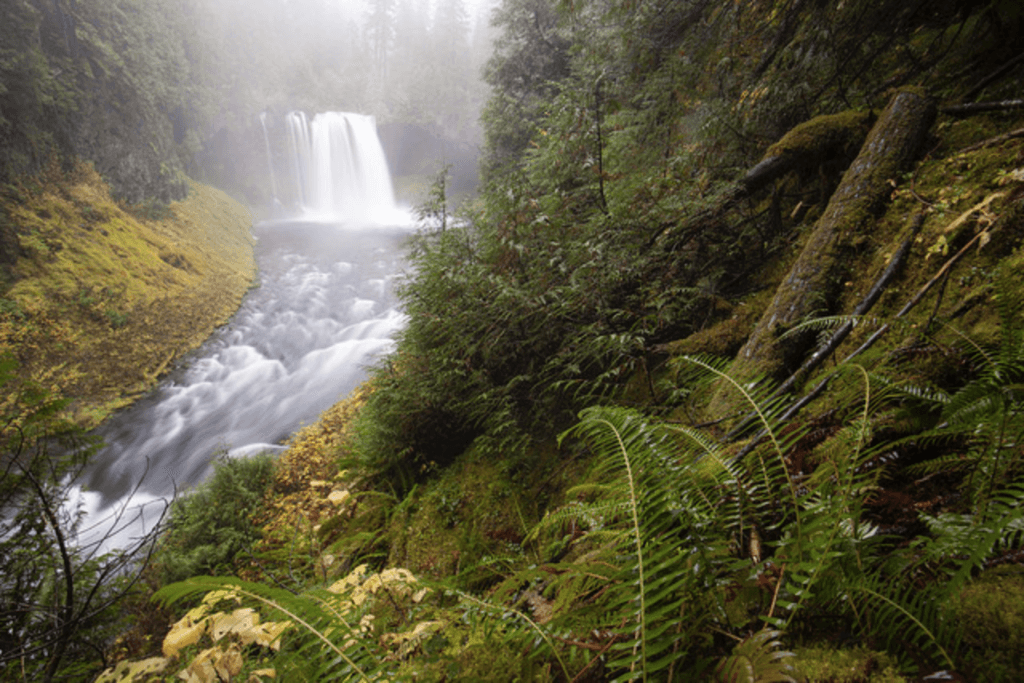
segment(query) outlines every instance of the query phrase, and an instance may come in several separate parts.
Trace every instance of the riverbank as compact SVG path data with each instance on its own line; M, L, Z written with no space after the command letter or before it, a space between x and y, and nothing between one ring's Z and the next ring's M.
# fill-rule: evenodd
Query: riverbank
M168 205L122 205L111 198L109 187L91 166L79 163L70 173L55 170L5 186L0 194L0 353L15 357L23 377L33 379L54 394L69 399L74 420L89 429L151 388L176 360L198 346L236 311L256 275L250 214L246 208L219 190L190 181L188 198Z

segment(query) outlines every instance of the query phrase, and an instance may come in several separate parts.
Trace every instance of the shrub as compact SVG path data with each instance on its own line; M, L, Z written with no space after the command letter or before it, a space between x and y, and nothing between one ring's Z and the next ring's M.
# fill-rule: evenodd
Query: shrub
M229 574L237 555L250 547L258 537L258 529L250 520L262 503L264 493L272 482L274 459L269 453L251 457L236 459L221 457L215 462L212 476L192 491L176 499L171 507L169 529L162 541L157 560L162 584L166 584L202 574Z

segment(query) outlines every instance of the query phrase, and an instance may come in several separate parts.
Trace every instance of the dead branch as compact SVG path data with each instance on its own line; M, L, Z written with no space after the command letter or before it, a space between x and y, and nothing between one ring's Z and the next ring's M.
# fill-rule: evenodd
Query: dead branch
M1020 137L1024 137L1024 128L1020 128L1004 134L987 139L964 148L957 152L957 155L975 151L992 146L1000 144L1008 140Z
M941 268L900 310L895 316L895 320L900 319L912 310L937 283L943 280L951 268L980 240L990 232L987 226L977 234L952 257ZM837 373L832 373L825 377L808 393L782 413L776 422L780 425L785 424L807 405L815 400L822 394ZM844 358L840 365L844 365L869 349L891 328L891 323L886 323L877 330L859 347ZM767 434L767 430L762 430L737 454L736 459L740 459L751 452Z
M939 112L955 116L966 116L993 111L1004 111L1009 110L1024 109L1024 99L1009 100L975 103L949 106L941 108Z
M890 260L889 264L862 300L854 309L851 315L856 318L864 315L872 308L901 267L913 244L927 215L923 212L916 215L910 227L910 232ZM800 381L821 364L823 360L833 353L854 329L856 322L852 320L845 323L772 393L768 400L773 400L788 392ZM741 434L757 416L750 413L726 435L726 440L730 440Z

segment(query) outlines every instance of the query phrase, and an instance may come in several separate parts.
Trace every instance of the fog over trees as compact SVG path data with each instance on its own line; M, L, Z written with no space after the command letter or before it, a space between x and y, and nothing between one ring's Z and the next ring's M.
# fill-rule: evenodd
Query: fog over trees
M253 167L265 168L258 116L262 111L280 119L289 110L350 110L374 114L380 124L413 124L435 136L476 144L482 138L477 122L484 95L478 76L486 54L486 11L478 7L473 15L463 1L375 0L367 3L330 0L185 0L177 3L119 0L72 1L14 0L0 6L0 176L39 169L55 152L65 160L77 155L93 161L121 197L134 203L150 197L165 201L183 195L184 173L231 189L254 203L266 199L265 178L256 176Z

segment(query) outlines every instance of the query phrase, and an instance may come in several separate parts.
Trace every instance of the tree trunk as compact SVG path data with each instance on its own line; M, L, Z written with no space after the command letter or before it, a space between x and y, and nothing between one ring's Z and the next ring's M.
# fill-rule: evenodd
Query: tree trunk
M856 159L846 172L798 258L778 288L775 296L739 354L734 369L738 376L762 375L779 376L797 366L810 340L790 337L780 344L778 336L794 325L814 315L824 315L829 313L840 291L855 240L864 234L883 209L892 189L890 182L914 157L934 119L935 107L931 99L919 90L903 90L895 94L872 128Z

